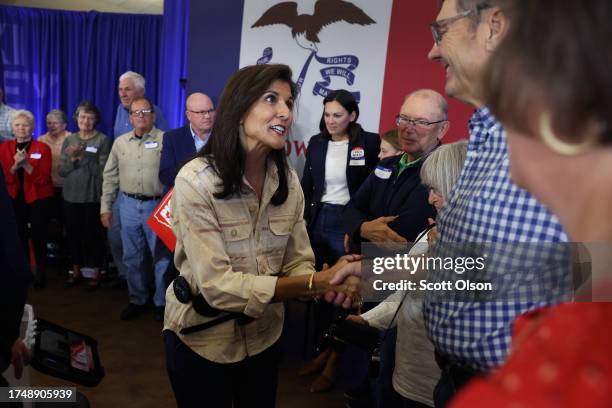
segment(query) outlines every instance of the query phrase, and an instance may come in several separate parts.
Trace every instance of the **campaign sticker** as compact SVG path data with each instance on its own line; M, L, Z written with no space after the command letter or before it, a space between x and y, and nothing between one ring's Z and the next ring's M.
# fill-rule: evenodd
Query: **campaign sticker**
M93 154L97 153L98 149L96 146L87 146L85 150L85 151L91 153L95 153Z
M381 166L377 166L374 172L377 177L381 179L388 179L390 178L392 174L392 170Z
M146 149L150 149L157 148L158 147L158 143L155 141L148 141L146 142L145 143L145 147Z
M38 153L38 152L36 153L31 153L30 156L31 159L37 159L37 160L42 158L42 153Z
M351 158L354 159L360 159L365 157L365 152L363 148L361 147L354 147L351 151Z

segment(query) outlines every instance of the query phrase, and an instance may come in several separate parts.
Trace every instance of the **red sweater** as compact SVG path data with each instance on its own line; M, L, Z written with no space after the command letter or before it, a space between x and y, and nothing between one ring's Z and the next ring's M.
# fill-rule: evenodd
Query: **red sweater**
M49 146L41 142L33 140L28 153L28 161L31 165L33 169L31 175L24 171L24 191L25 201L29 204L39 199L47 198L53 196L54 192L51 176L52 156ZM10 196L15 199L21 187L19 178L17 172L13 175L10 170L14 162L14 156L16 152L16 140L11 140L0 144L0 163L5 177L6 187Z

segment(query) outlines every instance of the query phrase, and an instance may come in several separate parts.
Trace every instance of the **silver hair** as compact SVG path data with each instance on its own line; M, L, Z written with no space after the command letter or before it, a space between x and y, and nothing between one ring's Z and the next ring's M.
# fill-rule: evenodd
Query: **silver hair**
M51 117L55 117L57 119L61 122L65 124L67 123L67 116L65 112L61 110L57 109L52 109L54 110L49 111L46 117L48 119L51 115Z
M119 77L119 81L124 81L122 80L130 79L134 82L134 86L137 88L145 90L145 78L140 74L133 71L127 71Z
M11 113L11 118L10 122L12 127L13 123L20 117L24 117L29 121L31 126L34 127L35 125L35 119L33 113L27 110L23 109L18 109L20 110L16 110Z
M467 141L464 140L443 145L433 151L426 159L421 167L420 174L422 183L435 191L446 199L452 188L456 182L463 167L467 152Z

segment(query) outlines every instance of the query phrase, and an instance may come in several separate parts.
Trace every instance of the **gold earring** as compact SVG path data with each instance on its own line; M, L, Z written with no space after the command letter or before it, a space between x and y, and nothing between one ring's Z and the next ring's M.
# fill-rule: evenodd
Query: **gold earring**
M558 154L566 156L575 156L583 154L592 149L596 144L597 137L592 134L587 135L584 141L574 144L560 140L554 133L551 126L550 113L543 113L540 117L539 125L540 135L542 140L546 146Z

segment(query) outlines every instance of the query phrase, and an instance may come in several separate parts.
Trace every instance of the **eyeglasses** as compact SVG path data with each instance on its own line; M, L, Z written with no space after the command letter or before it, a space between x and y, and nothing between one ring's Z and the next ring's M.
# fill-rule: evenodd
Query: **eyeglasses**
M444 122L448 119L444 119L430 122L426 120L422 119L413 119L409 118L399 115L398 114L395 118L396 125L399 126L406 127L410 124L416 128L425 129L432 125Z
M199 115L203 117L208 116L206 115L211 116L215 113L215 109L214 108L212 109L199 111L195 111L189 110L191 113Z
M443 35L445 34L449 26L453 23L459 20L469 16L475 13L478 14L483 10L492 7L486 3L478 4L474 9L466 10L452 17L432 22L430 26L433 38L436 45L439 45L442 40Z
M146 116L152 113L154 111L151 109L142 109L140 110L132 111L129 113L133 116Z

